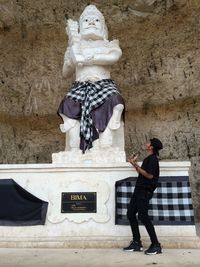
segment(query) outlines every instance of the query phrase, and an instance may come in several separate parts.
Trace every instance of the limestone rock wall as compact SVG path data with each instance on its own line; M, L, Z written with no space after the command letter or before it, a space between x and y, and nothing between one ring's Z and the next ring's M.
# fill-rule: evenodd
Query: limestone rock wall
M97 0L92 2L104 13L109 31L109 39L118 38L123 51L123 55L119 63L113 68L112 78L118 83L126 103L126 118L125 127L127 156L133 151L139 153L142 160L144 152L141 148L143 143L147 142L150 137L157 136L163 141L164 148L160 155L162 160L190 160L192 164L191 173L191 180L196 222L200 224L200 99L200 0L135 0L113 1ZM67 45L67 37L65 31L66 18L78 19L88 1L56 0L41 1L21 0L0 0L0 131L0 163L22 163L51 162L51 154L64 149L65 136L59 132L60 119L56 113L59 102L67 91L73 79L65 80L62 77L63 56Z

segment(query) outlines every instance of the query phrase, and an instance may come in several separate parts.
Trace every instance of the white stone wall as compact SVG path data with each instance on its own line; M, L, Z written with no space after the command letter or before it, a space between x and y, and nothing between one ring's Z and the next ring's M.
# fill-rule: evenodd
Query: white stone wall
M64 246L64 242L67 242L69 246L79 241L88 245L91 241L98 242L99 241L116 245L116 242L127 241L131 239L131 231L129 226L115 225L115 181L137 175L133 168L127 163L122 163L119 167L118 164L107 165L95 164L82 164L82 166L74 165L69 166L48 164L6 165L0 166L0 179L11 178L15 180L19 185L37 197L49 203L46 221L45 225L16 227L0 226L0 245L5 243L8 247L10 243L16 246L32 246L42 244L45 246ZM97 192L97 213L79 213L75 214L61 213L61 192ZM195 226L158 226L155 227L160 239L164 241L166 237L179 240L184 236L185 242L190 239L196 238L196 233ZM189 162L161 162L161 176L187 176L190 164ZM148 240L148 236L143 226L141 229L142 236Z

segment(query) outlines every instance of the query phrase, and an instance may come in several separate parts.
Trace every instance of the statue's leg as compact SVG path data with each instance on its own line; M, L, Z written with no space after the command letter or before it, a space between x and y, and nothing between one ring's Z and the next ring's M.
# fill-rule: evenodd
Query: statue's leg
M107 147L111 147L113 143L113 132L109 127L105 127L107 128L104 130L105 131L99 134L99 139L100 147L106 148Z
M71 150L75 150L79 149L80 141L80 122L76 120L76 124L75 122L74 128L73 126L69 131L69 146Z
M94 140L92 144L93 146L91 150L98 150L99 148L99 139L95 139L97 140Z
M65 133L66 132L70 130L70 129L74 127L77 122L77 120L69 118L63 114L60 114L60 115L62 118L64 123L62 124L60 124L60 128L61 132Z
M100 134L100 146L103 147L112 147L114 144L114 135L117 135L116 130L120 128L121 124L121 115L123 111L124 107L124 105L123 104L119 104L115 106L113 110L113 113L109 122L106 128L103 133Z
M66 133L66 146L65 150L79 149L80 141L80 122L77 120L69 118L63 114L60 114L60 115L62 118L64 123L62 124L60 124L60 128L61 132Z
M120 104L116 105L113 109L113 113L110 120L108 124L108 128L112 130L115 130L119 128L121 123L121 115L123 111L124 107L124 105L123 104Z

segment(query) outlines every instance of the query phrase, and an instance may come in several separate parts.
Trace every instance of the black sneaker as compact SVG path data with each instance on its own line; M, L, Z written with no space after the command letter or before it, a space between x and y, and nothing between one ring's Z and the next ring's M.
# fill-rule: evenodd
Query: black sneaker
M146 255L150 255L161 254L162 253L162 249L160 243L156 244L151 244L150 246L145 252Z
M143 251L143 247L141 242L139 242L131 241L130 245L127 247L123 248L124 251L137 251L138 252Z

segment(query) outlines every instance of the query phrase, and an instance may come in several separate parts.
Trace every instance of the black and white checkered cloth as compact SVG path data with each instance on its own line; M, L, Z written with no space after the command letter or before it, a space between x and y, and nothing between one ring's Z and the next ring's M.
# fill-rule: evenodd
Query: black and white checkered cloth
M80 134L84 139L86 141L87 147L88 149L92 147L93 127L93 125L91 111L96 108L103 104L111 95L117 94L119 93L117 89L116 85L113 80L109 79L104 79L94 82L89 81L81 82L76 81L74 82L70 92L66 96L70 98L81 103L81 109L82 107L81 113L80 130Z
M182 177L160 177L158 187L154 192L153 198L150 201L150 205L149 214L154 224L161 225L194 225L194 216L192 202L190 185L188 176L184 176ZM129 224L126 214L127 212L127 207L135 187L136 177L130 177L116 182L115 188L116 200L116 204L115 223L121 225L125 225Z

